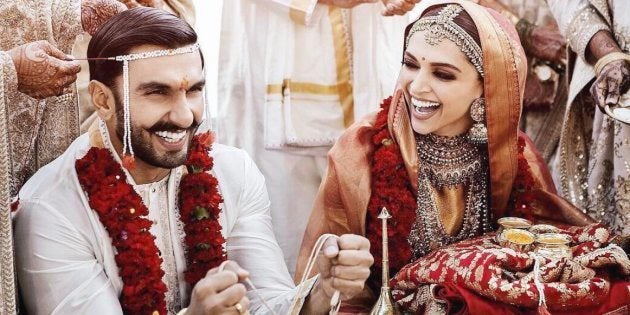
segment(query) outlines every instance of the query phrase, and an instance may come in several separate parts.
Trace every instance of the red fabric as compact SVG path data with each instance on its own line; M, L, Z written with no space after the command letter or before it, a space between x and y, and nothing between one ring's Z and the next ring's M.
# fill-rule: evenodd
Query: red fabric
M492 233L482 237L464 241L442 248L402 268L392 281L394 299L405 308L412 311L420 311L426 297L421 294L422 288L429 284L438 284L437 289L432 292L434 298L448 300L454 313L459 313L463 303L470 314L503 313L538 313L539 293L534 281L534 274L535 257L530 253L522 253L501 247L494 242ZM543 286L547 309L553 314L565 312L573 314L577 312L610 311L630 302L627 278L630 274L630 261L621 248L607 245L611 236L608 230L601 225L597 224L584 227L571 227L562 232L571 235L574 243L572 259L552 259L540 257L540 278Z
M435 289L436 297L447 301L449 308L448 314L454 314L458 315L469 314L520 314L525 315L534 314L538 314L537 308L530 308L528 309L520 308L483 297L461 286L449 285L443 285ZM611 286L611 290L606 300L600 305L593 307L580 308L567 311L549 311L554 315L585 315L602 314L620 309L627 308L619 314L627 314L630 309L630 282L619 280L613 282Z

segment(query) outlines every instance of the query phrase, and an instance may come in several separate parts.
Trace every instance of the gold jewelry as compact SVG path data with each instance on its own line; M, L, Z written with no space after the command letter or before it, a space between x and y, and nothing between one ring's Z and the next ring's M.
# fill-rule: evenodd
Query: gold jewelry
M446 6L435 16L430 16L421 18L414 23L406 39L405 47L408 47L409 41L412 35L419 31L429 31L425 36L426 42L432 46L441 43L445 37L455 43L470 60L483 78L483 53L480 47L468 33L452 20L464 9L458 5L451 4Z
M240 303L236 303L234 306L234 307L238 312L238 313L242 315L248 313L244 309Z
M481 97L474 100L471 105L470 109L470 113L471 117L475 123L469 131L469 135L470 141L476 144L480 144L487 143L488 139L488 134L487 129L484 123L485 119L485 98Z
M619 60L625 60L629 62L630 62L630 54L628 54L621 52L611 52L600 58L599 58L594 67L595 72L598 77L605 66L611 62Z
M416 146L418 157L418 180L416 216L407 240L412 249L414 259L422 257L434 249L483 234L491 230L491 214L489 210L488 191L487 185L489 170L487 154L486 150L471 143L467 134L451 137L444 137L431 134L426 135L416 135ZM447 189L461 185L465 187L465 195L464 216L462 226L455 235L448 234L439 218L439 213L437 189Z

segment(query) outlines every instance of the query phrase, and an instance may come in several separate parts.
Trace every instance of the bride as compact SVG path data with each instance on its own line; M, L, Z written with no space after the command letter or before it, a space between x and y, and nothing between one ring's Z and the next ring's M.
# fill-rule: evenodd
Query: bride
M422 1L421 17L406 28L402 64L394 96L381 103L381 110L356 123L345 132L329 153L328 171L320 187L303 241L296 279L300 277L308 255L318 236L324 233L342 234L349 233L364 235L370 239L372 253L376 260L369 283L370 289L360 298L345 304L347 310L357 311L371 306L380 286L381 236L381 222L377 217L384 206L393 217L389 222L390 274L394 274L407 264L418 259L439 248L495 230L497 219L506 216L518 216L537 222L547 222L583 226L594 221L557 195L547 167L528 137L518 130L527 65L525 56L513 26L497 13L467 1L449 1Z

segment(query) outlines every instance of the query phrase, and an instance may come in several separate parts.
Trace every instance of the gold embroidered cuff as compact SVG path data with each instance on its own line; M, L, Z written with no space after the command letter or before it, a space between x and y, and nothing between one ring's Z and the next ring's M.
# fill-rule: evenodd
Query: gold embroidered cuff
M586 60L585 56L587 51L589 42L596 33L602 30L609 30L609 26L602 19L595 10L593 7L588 6L583 8L580 12L576 14L569 24L567 30L567 40L569 45L573 50L576 53L584 60Z
M629 62L630 62L630 54L622 53L624 52L611 52L600 58L596 63L594 67L595 72L598 77L605 66L611 62L618 60L625 60Z

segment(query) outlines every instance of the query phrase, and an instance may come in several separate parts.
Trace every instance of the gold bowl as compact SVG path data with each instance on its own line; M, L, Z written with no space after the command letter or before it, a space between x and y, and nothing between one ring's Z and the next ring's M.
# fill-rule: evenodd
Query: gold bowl
M546 224L538 224L531 226L529 229L529 231L537 235L539 234L554 233L559 233L560 229L552 225Z
M514 217L504 217L497 220L498 225L499 223L500 229L506 229L510 228L517 229L527 229L531 227L532 225L531 221L522 218Z
M501 243L501 239L503 231L507 229L521 229L528 230L532 225L530 221L522 218L514 217L504 217L497 220L499 227L496 236L496 242Z
M560 259L561 258L572 258L572 252L570 247L571 239L569 235L557 233L545 233L537 236L536 239L536 248L535 252L543 256Z
M526 230L513 228L509 228L502 231L499 240L499 244L504 247L510 248L516 251L521 252L528 252L534 249L534 243L536 238L534 234Z

